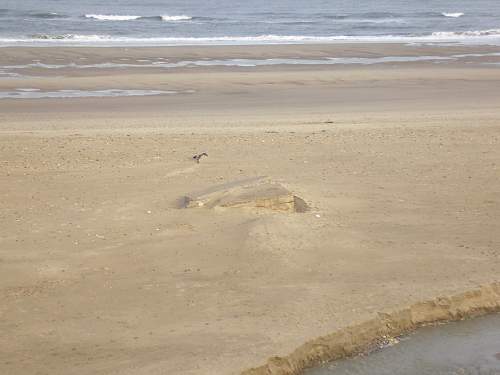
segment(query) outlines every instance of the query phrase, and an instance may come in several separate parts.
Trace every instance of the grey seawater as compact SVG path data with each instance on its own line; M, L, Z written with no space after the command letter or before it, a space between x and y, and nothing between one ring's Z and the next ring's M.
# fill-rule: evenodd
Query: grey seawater
M0 91L0 99L33 99L56 98L79 98L102 97L117 97L138 96L171 95L181 93L191 93L191 91L184 91L180 92L176 91L148 90L128 90L118 89L96 90L67 90L47 91L31 88L25 89L18 89L14 91Z
M366 356L338 361L324 366L306 371L305 375L500 375L500 314L496 314L464 321L451 323L433 327L423 327L410 336L403 338L399 344L376 351Z
M20 43L59 44L69 43L106 44L134 43L139 45L172 44L184 44L279 43L326 42L334 40L390 40L394 38L426 38L433 40L456 38L465 40L500 38L500 0L444 0L434 1L382 0L378 1L366 0L347 1L343 0L183 0L116 0L112 1L90 0L0 0L0 45L16 45Z
M74 63L64 64L45 64L38 61L29 64L19 65L10 65L0 66L0 77L23 77L19 72L34 68L47 70L60 69L118 69L125 68L132 69L136 68L163 69L189 68L208 67L240 67L249 68L263 66L288 65L368 65L392 63L431 62L437 63L445 61L461 61L465 59L472 63L476 58L489 57L500 57L500 52L488 53L459 54L446 56L395 56L373 57L345 57L337 58L333 57L318 59L280 58L258 59L207 59L201 60L169 62L161 58L156 59L156 61L148 60L136 60L136 63L116 63L78 64ZM495 61L481 64L496 65Z

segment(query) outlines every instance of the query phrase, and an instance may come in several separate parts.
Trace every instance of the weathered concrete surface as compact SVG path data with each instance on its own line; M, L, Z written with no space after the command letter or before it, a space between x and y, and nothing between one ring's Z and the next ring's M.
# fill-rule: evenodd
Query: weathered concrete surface
M188 208L199 207L213 208L218 207L230 207L267 209L276 211L299 212L303 212L307 211L307 204L300 198L296 196L290 191L280 184L272 181L264 177L256 177L230 182L225 184L214 186L208 189L198 192L190 194L184 198L184 207Z

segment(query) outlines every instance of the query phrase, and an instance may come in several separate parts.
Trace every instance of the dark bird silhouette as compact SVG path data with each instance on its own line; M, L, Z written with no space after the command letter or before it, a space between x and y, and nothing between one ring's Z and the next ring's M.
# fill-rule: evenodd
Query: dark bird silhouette
M199 155L194 155L193 158L197 163L199 163L201 158L204 156L208 157L208 154L204 152L205 153L197 154Z

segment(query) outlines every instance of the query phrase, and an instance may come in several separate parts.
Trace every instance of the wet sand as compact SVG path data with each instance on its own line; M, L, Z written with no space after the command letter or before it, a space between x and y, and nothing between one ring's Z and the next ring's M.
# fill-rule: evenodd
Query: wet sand
M336 43L334 44L312 44L225 46L183 46L161 47L1 47L0 65L21 65L39 61L50 64L60 64L66 62L73 62L78 64L101 63L110 61L124 63L153 61L158 58L162 58L172 61L212 59L246 59L259 58L263 59L282 58L304 58L313 59L331 57L365 57L404 56L429 56L433 55L446 56L460 54L483 54L499 52L500 47L493 45L449 45L426 43L403 44L399 43Z
M12 70L22 76L17 78L5 78L0 81L0 91L12 91L20 89L35 89L51 92L62 90L98 91L114 89L125 91L136 90L177 92L173 95L126 98L78 98L62 101L46 99L30 100L0 100L0 130L101 129L143 128L206 130L243 128L275 128L279 125L310 125L333 121L337 124L367 123L394 124L420 116L426 119L422 124L446 118L455 121L468 121L486 117L495 122L499 100L497 87L500 83L500 68L485 63L500 61L500 56L479 56L450 61L432 61L391 63L368 65L287 65L252 67L203 67L167 69L145 68L83 69L72 67L56 69L29 68ZM451 47L388 45L360 45L209 47L133 48L1 48L0 66L21 65L36 62L64 65L99 64L113 62L151 64L155 58L163 58L169 61L209 59L286 57L290 58L361 57L494 54L500 52L500 48L492 46L457 46ZM149 58L149 63L137 62Z
M372 318L378 311L453 294L498 281L500 238L500 69L466 62L443 64L423 63L330 67L202 68L189 71L86 70L82 73L37 71L19 79L0 79L0 90L22 88L97 90L101 89L194 90L191 94L143 97L0 100L0 271L0 374L236 374L265 363L272 356L286 356L307 341ZM176 202L188 193L224 183L266 175L306 201L311 209L306 214L242 209L179 209ZM9 61L25 62L27 56L57 53L68 55L91 53L84 49L8 49ZM210 155L198 164L191 157L202 151ZM143 49L130 49L132 56L146 55ZM99 49L98 56L116 53L111 49ZM227 53L214 47L212 55ZM285 53L295 54L297 46Z

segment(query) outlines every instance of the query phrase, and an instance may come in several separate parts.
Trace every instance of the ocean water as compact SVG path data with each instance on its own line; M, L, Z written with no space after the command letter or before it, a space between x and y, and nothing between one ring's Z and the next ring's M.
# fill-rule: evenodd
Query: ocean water
M307 0L135 0L0 0L0 45L34 44L39 45L67 44L116 45L126 44L151 45L296 43L348 41L454 41L472 43L497 42L500 38L500 0L421 0L417 1L401 0Z

